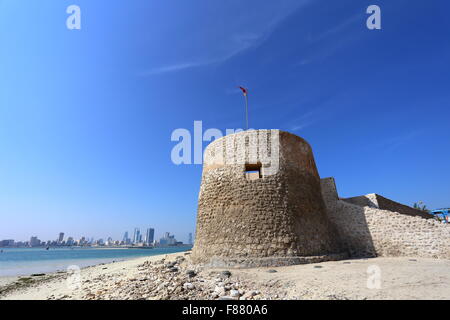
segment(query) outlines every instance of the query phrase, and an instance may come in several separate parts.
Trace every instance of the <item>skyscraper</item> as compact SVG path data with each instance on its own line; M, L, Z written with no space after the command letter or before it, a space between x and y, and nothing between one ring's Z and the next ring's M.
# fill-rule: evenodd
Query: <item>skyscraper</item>
M145 241L146 245L151 245L153 243L154 239L154 229L152 228L148 228L146 232L146 234Z
M188 238L188 244L192 245L193 242L192 233L189 233Z
M68 237L66 244L69 246L73 245L74 244L74 240L73 237Z
M60 232L59 235L58 240L57 241L59 245L63 240L64 238L64 233L62 232Z
M128 244L129 243L128 232L127 230L124 234L123 238L123 242L124 244Z
M38 236L32 236L30 239L29 245L31 246L29 247L34 247L39 246L41 242L37 237Z
M133 240L133 244L135 244L139 243L140 239L140 232L139 228L135 228L134 231Z
M170 235L170 233L169 232L165 232L164 237L160 239L160 245L172 245L176 244L177 240L175 239L174 235Z

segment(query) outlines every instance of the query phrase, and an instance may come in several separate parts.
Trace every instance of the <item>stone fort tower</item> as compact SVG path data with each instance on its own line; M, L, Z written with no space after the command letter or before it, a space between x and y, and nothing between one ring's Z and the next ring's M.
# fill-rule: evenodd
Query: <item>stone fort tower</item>
M250 267L257 266L284 265L337 259L342 258L336 233L329 221L321 192L320 180L310 145L303 139L295 135L278 130L252 130L229 135L212 142L205 150L203 170L198 206L196 237L192 255L193 262L222 266Z

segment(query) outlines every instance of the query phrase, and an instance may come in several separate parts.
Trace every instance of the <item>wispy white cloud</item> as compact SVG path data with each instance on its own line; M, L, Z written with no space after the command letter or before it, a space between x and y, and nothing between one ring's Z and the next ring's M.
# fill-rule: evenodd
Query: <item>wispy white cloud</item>
M303 101L299 102L297 99L296 109L308 110L299 116L294 118L287 123L286 127L293 132L297 132L303 130L326 120L334 116L345 109L345 107L336 108L336 101L338 101L346 98L346 92L337 92L339 93L328 94L326 95L322 93L320 97L307 101ZM296 111L295 114L299 114Z
M355 30L359 31L349 33L347 30L354 24L361 20L361 14L358 13L352 16L340 23L316 35L309 34L307 47L311 52L307 54L298 61L298 62L293 65L299 67L311 64L311 63L321 61L329 57L347 45L359 39L363 34L364 28L362 27ZM318 48L317 49L317 44L324 41L324 45Z
M335 37L337 33L338 34L344 32L346 32L346 29L350 27L361 19L362 14L360 13L359 13L352 16L338 24L327 30L321 33L316 36L312 36L310 39L311 42L318 42L322 40L327 39L330 37Z
M171 72L174 72L190 68L198 67L203 65L203 63L197 63L186 63L170 65L156 68L142 72L141 73L142 76L146 76L160 74Z
M318 108L313 110L312 110L305 113L299 117L294 120L290 126L290 131L297 132L306 128L314 124L320 120L320 115L322 108Z
M224 62L242 52L255 46L259 44L263 38L263 36L254 35L250 37L244 38L240 35L236 35L233 37L235 40L235 45L224 55L220 55L215 57L176 64L168 65L147 70L140 73L144 76L149 75L154 75L173 72L180 71L193 68L217 64Z
M258 11L245 11L241 10L241 2L237 8L226 8L233 11L233 19L228 19L226 27L219 23L210 25L204 27L208 30L201 32L199 36L194 35L192 42L188 48L183 49L184 61L179 61L161 66L153 67L139 73L144 76L155 75L179 71L222 63L250 49L258 47L266 41L275 30L289 15L310 2L310 0L289 0L282 3L265 3L259 6ZM198 34L194 29L191 34ZM252 7L249 3L248 7Z
M391 152L404 145L408 143L412 140L418 137L423 134L423 130L415 130L404 133L379 141L368 146L367 147L368 149L375 150L382 150Z

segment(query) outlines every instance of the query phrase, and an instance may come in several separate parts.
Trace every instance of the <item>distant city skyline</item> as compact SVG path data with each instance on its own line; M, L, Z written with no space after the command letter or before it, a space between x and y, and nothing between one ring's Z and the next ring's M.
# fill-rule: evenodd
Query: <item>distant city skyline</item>
M130 232L126 230L123 231L121 236L113 236L109 234L95 237L90 235L85 234L77 236L75 236L66 232L57 232L54 237L46 237L40 236L39 232L35 232L23 238L19 238L11 236L8 237L7 234L0 234L0 241L7 240L13 240L16 242L30 242L32 238L36 238L41 241L53 241L56 243L63 241L67 241L67 239L78 240L84 237L88 242L91 239L97 240L102 239L106 242L107 239L110 238L116 241L116 240L123 241L126 233L130 240L130 244L134 243L134 239L130 238ZM157 233L154 228L145 228L145 235L141 234L140 228L135 227L131 230L139 229L139 234L142 240L147 243L147 236L149 235L153 237L153 241L158 240L165 237L173 232L164 231ZM177 240L187 244L191 243L189 241L193 235L190 232L184 235L180 233L177 237ZM134 238L133 232L131 234Z

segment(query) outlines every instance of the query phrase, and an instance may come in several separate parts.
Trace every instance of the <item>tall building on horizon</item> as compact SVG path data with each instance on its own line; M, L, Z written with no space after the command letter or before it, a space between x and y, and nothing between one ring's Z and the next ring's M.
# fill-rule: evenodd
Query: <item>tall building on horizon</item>
M172 245L176 244L177 240L175 239L174 235L170 235L170 233L169 232L165 232L164 235L164 237L160 239L160 245Z
M32 247L39 246L41 242L37 237L38 236L32 236L30 239L29 246Z
M127 230L124 234L123 238L123 242L124 244L128 244L129 243L128 232Z
M147 245L151 245L153 243L154 239L154 228L147 228L145 240L145 242Z
M62 242L64 238L64 232L60 232L59 235L57 242L58 244L62 243Z
M135 228L134 231L133 240L133 244L135 244L139 243L140 239L140 230L139 228Z
M69 246L73 245L74 244L74 240L73 237L68 237L66 244Z
M193 240L192 233L189 233L188 238L188 244L191 245L193 244Z

